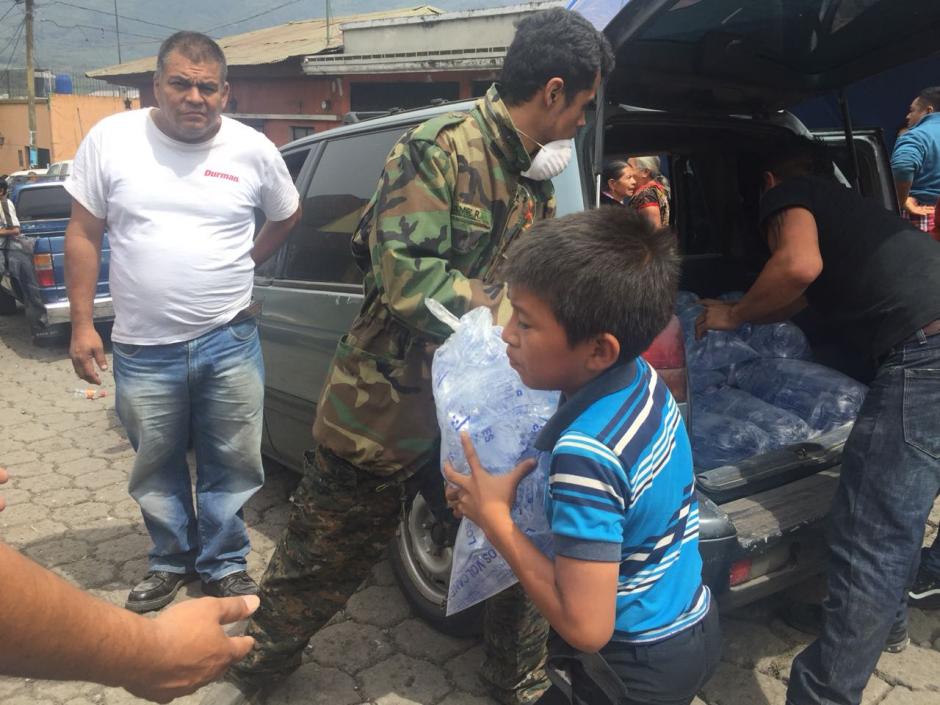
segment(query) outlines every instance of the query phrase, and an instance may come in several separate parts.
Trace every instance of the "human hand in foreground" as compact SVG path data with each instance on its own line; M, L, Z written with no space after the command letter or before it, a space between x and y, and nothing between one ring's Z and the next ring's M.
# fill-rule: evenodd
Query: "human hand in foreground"
M5 483L8 479L9 476L7 472L4 468L0 468L0 484ZM5 501L1 495L0 497L0 512L5 508Z
M248 636L228 637L221 626L247 618L261 603L257 596L223 598L204 598L182 602L171 607L150 622L144 643L140 645L141 655L139 669L128 673L124 687L134 695L162 703L193 692L208 683L219 678L230 665L243 659L253 649L254 639Z
M928 216L934 211L935 206L921 204L914 198L909 196L905 201L904 208L909 214L917 216Z
M737 329L741 324L734 315L735 303L712 299L703 299L698 302L705 308L695 323L695 331L696 339L701 339L710 330L732 331Z
M100 335L92 325L79 327L73 327L69 352L76 375L83 380L96 385L101 383L98 370L108 370L108 364L105 356L103 342Z
M510 512L519 482L536 467L536 460L531 458L521 461L509 473L502 475L493 475L482 466L468 433L461 433L461 443L471 470L470 476L458 473L449 462L445 462L444 473L450 485L446 488L445 493L448 505L458 518L465 516L469 518L486 532L488 528L510 519Z

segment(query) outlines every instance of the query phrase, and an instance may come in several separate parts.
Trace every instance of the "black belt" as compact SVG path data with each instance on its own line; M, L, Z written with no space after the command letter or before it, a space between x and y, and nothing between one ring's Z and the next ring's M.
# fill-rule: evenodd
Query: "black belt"
M262 308L262 303L258 301L254 301L248 306L237 313L226 325L233 325L258 316L261 312Z

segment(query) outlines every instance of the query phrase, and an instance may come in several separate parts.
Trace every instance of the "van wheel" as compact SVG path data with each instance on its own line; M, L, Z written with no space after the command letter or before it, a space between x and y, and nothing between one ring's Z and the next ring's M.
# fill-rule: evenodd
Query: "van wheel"
M482 632L483 603L446 617L446 604L453 549L442 543L434 526L438 523L425 499L418 493L405 511L397 532L389 546L390 563L397 582L406 600L417 615L439 632L456 637L476 636Z
M4 291L0 290L0 315L11 315L17 313L17 303L15 298L11 295Z
M26 303L25 308L26 317L29 327L33 344L39 347L51 347L66 341L68 337L68 324L49 325L45 323L44 311L38 309L33 305Z

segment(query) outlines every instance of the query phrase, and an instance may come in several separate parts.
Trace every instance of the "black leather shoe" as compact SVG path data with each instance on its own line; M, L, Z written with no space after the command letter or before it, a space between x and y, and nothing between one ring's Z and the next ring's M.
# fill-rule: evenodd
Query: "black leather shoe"
M129 593L125 606L128 609L136 613L143 613L160 609L171 602L181 586L196 579L196 575L192 573L175 573L163 571L150 571L145 576Z
M244 571L234 573L230 574L216 581L202 581L202 590L205 595L216 597L225 597L251 595L256 595L258 592L258 587L254 580Z

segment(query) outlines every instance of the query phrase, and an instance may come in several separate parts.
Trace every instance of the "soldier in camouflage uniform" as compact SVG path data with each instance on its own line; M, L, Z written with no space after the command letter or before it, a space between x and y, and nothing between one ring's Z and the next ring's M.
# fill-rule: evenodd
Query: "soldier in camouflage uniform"
M257 640L254 652L227 675L243 694L252 694L298 667L305 644L344 604L380 557L400 518L403 482L425 470L439 474L439 436L430 381L432 354L451 331L431 314L423 301L431 296L458 316L475 307L486 306L507 319L510 307L498 273L508 245L536 220L554 216L555 203L551 181L523 177L541 143L573 137L601 78L612 68L612 55L605 39L581 16L558 8L537 13L522 22L504 63L503 82L490 88L468 113L451 113L432 119L408 132L389 154L375 194L363 214L351 246L365 275L362 310L338 345L318 406L313 431L316 449L307 453L304 476L293 496L289 522L261 582L261 604L247 630ZM548 625L517 586L489 600L485 614L486 659L480 674L500 701L512 705L533 702L547 685L543 668ZM545 46L556 46L553 65L544 62Z

